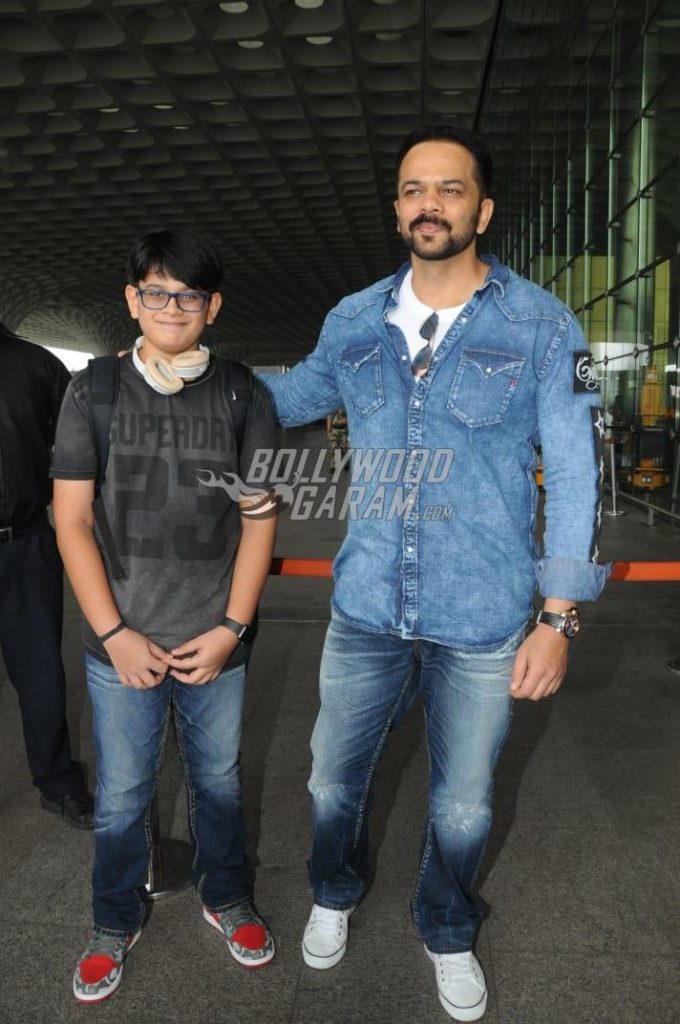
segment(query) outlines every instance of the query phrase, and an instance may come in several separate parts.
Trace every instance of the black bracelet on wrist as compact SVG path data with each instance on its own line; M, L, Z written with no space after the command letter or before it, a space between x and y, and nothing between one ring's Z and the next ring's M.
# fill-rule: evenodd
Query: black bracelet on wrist
M126 626L122 619L116 626L104 634L97 637L100 643L104 643L115 635L127 627Z
M227 616L225 616L220 625L234 633L238 638L240 644L248 644L252 643L257 632L257 626L252 624L243 624Z

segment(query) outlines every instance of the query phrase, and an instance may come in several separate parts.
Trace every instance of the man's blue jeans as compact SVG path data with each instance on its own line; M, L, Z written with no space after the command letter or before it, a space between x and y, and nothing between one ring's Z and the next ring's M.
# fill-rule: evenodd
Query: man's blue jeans
M216 911L250 894L252 879L245 852L246 841L239 771L239 753L246 670L243 665L222 672L214 681L201 686L180 683L169 674L155 689L137 690L122 685L114 669L86 654L87 683L93 709L97 765L97 784L95 804L95 856L93 872L93 910L95 926L116 933L130 933L140 928L145 915L144 888L151 848L149 810L159 771L171 708L174 703L176 735L185 770L190 834L194 845L192 879L205 906Z
M509 729L511 713L510 680L515 653L524 636L524 628L492 652L468 653L426 641L414 641L362 630L334 613L328 630L321 665L320 685L321 707L312 738L313 767L309 787L312 798L313 844L309 868L316 904L333 909L347 909L358 902L368 878L367 820L370 789L376 766L390 730L410 692L417 686L423 700L430 762L429 811L423 834L420 866L412 906L413 918L427 947L436 954L470 950L484 909L470 894L481 863L491 825L492 774Z

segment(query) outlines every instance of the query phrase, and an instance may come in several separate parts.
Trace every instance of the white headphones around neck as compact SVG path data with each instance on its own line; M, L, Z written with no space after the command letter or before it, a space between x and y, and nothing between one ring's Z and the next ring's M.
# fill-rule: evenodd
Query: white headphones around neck
M169 360L159 356L150 356L145 363L138 354L143 345L143 336L136 339L132 355L134 366L144 378L148 385L161 395L174 395L183 389L185 380L195 380L205 372L209 363L209 349L201 344L198 349L181 353Z

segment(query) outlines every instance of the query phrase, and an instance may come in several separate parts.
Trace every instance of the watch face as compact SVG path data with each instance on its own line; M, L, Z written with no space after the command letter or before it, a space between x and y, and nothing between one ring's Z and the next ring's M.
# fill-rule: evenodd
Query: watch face
M563 631L566 637L573 638L578 634L580 627L580 622L578 614L567 614L564 621Z

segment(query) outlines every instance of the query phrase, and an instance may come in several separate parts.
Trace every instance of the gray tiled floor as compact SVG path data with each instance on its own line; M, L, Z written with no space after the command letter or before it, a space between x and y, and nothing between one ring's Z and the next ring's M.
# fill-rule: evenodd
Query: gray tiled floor
M9 1024L69 1024L95 1013L100 1024L410 1024L447 1019L437 1001L432 968L410 923L408 904L418 853L418 835L427 789L427 760L417 706L391 742L378 776L373 829L376 881L352 920L350 949L343 963L330 972L314 972L302 966L298 944L310 905L305 866L308 844L306 781L309 765L308 742L317 707L316 680L331 585L323 580L272 579L263 602L261 635L251 668L243 741L243 774L252 856L258 866L257 901L275 933L279 954L270 969L248 975L226 956L218 936L203 923L195 895L188 890L155 905L141 942L128 961L123 985L113 1000L96 1008L76 1007L69 990L73 966L89 928L90 835L71 831L40 810L26 773L15 694L0 671L0 927L0 1020ZM585 611L585 631L573 648L569 677L557 701L516 706L513 730L497 773L495 823L482 873L481 892L490 909L477 945L491 988L485 1024L676 1024L680 1020L678 843L680 828L678 730L680 682L664 669L667 658L680 656L680 584L610 584L601 602ZM605 521L604 558L680 559L680 532L664 524L649 530L641 513L632 509L625 518ZM89 714L80 661L77 612L69 598L64 652L70 679L70 722L78 754L93 768ZM332 556L343 528L336 523L283 521L278 552L293 555ZM182 839L186 834L182 773L171 743L161 779L160 813L163 833Z

